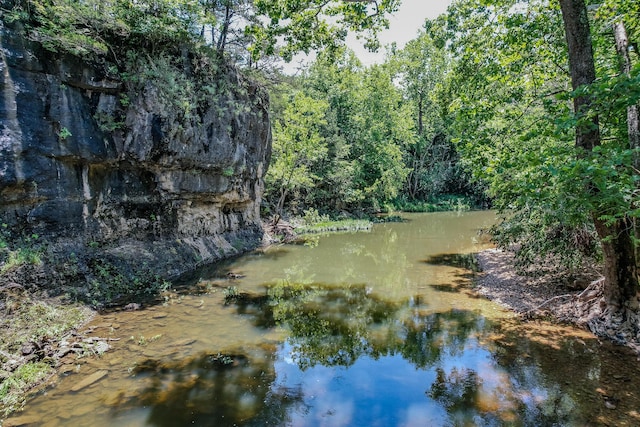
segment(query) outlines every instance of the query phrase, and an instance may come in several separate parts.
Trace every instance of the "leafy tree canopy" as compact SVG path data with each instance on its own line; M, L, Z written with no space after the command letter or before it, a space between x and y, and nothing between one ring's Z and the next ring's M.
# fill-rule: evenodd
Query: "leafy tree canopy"
M376 35L377 31L388 26L387 14L397 10L400 0L331 1L311 0L291 0L286 2L274 0L142 0L133 2L126 0L3 0L0 4L4 19L26 21L31 31L31 36L41 41L49 49L66 51L83 56L116 54L123 41L130 46L154 49L178 48L183 43L203 44L231 54L235 60L248 65L253 65L266 56L278 55L289 61L295 53L327 48L333 49L344 43L348 31L356 31L366 38L367 45L372 49L378 46Z

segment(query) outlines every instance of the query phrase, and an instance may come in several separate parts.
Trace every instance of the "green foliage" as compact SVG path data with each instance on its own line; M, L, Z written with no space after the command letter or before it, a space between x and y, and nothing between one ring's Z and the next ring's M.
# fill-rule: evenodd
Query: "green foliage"
M0 230L0 275L4 275L25 265L38 265L42 264L42 258L44 251L44 244L40 239L38 234L34 234L23 236L12 236L8 229L7 224L2 224L2 230Z
M92 276L88 281L87 288L84 292L78 292L76 298L89 303L97 307L102 307L125 302L141 302L156 299L161 293L170 289L171 283L165 280L144 266L133 273L127 274L110 262L95 259L90 265Z
M63 141L72 136L72 133L65 127L63 127L58 134L59 138Z
M103 132L107 132L109 133L114 131L118 129L122 129L125 125L124 121L117 121L115 117L111 114L104 112L99 112L94 115L94 118L99 127Z
M363 86L357 97L359 109L355 119L359 126L361 134L359 143L352 151L353 156L360 160L356 163L355 179L362 192L363 198L369 202L374 209L378 209L388 201L397 196L409 172L402 159L403 149L412 143L415 135L409 110L402 100L401 94L393 84L393 76L389 68L382 66L374 66L365 71Z
M284 110L282 120L276 121L273 127L273 147L272 162L267 175L267 194L278 196L277 213L281 214L287 195L295 191L310 190L318 178L312 171L314 165L324 159L327 153L327 147L318 129L326 123L325 116L328 106L326 102L321 100L316 100L302 93L298 92L293 94L288 105Z
M570 84L565 68L566 59L563 28L559 9L545 0L538 0L525 4L512 1L497 1L487 2L469 0L458 3L450 9L447 19L447 36L452 57L452 66L441 92L449 100L447 129L461 156L461 164L471 171L474 179L485 184L494 206L503 214L503 220L494 230L496 240L502 245L519 248L518 255L522 265L556 254L563 263L574 265L586 255L597 256L589 220L590 202L583 188L588 171L583 170L573 148L573 131L576 122L569 123L570 107L566 97Z
M323 123L317 130L322 137L326 152L320 161L310 164L307 169L310 175L319 178L306 188L293 191L289 210L296 214L309 207L317 207L326 212L336 213L344 210L354 212L387 210L397 200L407 200L416 205L448 193L459 194L478 199L479 187L469 184L469 175L462 167L456 147L452 144L445 125L447 113L438 102L441 86L437 81L443 76L446 68L445 53L435 47L430 38L424 36L411 44L411 50L394 53L385 64L363 68L350 51L337 51L332 55L322 54L303 76L288 80L286 85L279 86L273 101L273 112L277 122L283 120L284 112L291 104L281 93L303 93L312 98L325 100L328 104ZM430 61L426 57L437 54L438 58ZM267 198L273 200L275 193L270 191ZM421 43L427 43L429 48L421 49ZM426 71L420 71L420 67L433 67ZM431 84L423 81L429 77Z
M77 326L86 316L86 311L74 306L58 306L45 301L29 300L19 295L6 297L4 303L8 311L7 316L2 319L3 328L7 333L3 334L0 346L4 352L17 352L23 344L30 341L37 342L63 336Z
M297 52L315 49L334 49L345 41L348 29L366 35L367 43L371 48L377 48L376 32L388 24L386 14L396 11L400 0L385 0L375 3L365 2L313 1L237 0L208 1L200 0L143 0L132 2L124 0L107 1L97 0L72 1L64 0L18 0L3 7L3 19L10 23L21 22L26 24L27 32L31 38L39 41L50 51L70 53L88 59L105 56L119 64L128 50L145 50L154 54L168 51L178 53L185 45L196 46L206 45L220 56L224 54L236 61L252 66L265 57L278 55L288 60Z
M42 362L29 362L19 367L0 383L0 404L2 405L5 415L16 410L22 406L26 399L25 395L28 390L48 377L53 370L49 364Z
M384 0L377 2L350 2L315 0L295 0L284 2L276 0L255 0L256 14L267 18L265 23L255 22L246 30L253 36L255 41L250 51L255 60L264 54L274 54L278 48L278 41L284 38L285 44L279 48L279 55L290 61L295 52L308 52L325 48L334 52L346 38L346 30L357 31L366 34L367 45L372 48L377 48L378 44L376 36L377 30L388 25L386 14L396 11L400 2L396 0Z
M458 2L448 10L446 39L452 56L452 66L441 92L448 104L449 118L446 127L461 156L461 162L472 172L474 179L484 182L496 208L502 213L503 220L494 230L495 239L503 246L518 248L518 259L523 266L543 259L556 259L567 265L576 266L586 257L597 258L599 249L592 222L594 216L610 223L637 215L638 173L633 166L638 154L630 147L627 132L627 109L640 101L637 63L630 75L620 74L620 62L613 44L611 23L621 19L630 27L630 44L638 41L636 2L605 2L595 11L600 19L594 20L593 43L598 59L598 79L594 84L571 91L562 18L557 3L540 0L530 2L465 0ZM599 117L603 144L590 153L574 149L575 128L589 123L596 113ZM572 113L572 100L579 96L589 96L594 102L588 115Z
M299 235L308 234L314 234L340 232L349 232L370 231L372 227L372 223L368 220L350 219L338 220L332 221L327 218L313 223L300 226L295 228L295 232Z
M205 97L212 91L218 91L206 85L204 91L196 91L194 76L188 76L183 72L184 66L181 60L166 54L162 54L152 58L144 56L136 56L131 68L137 76L129 83L135 92L145 90L146 81L154 81L161 102L166 103L165 110L172 113L181 120L187 121L195 117L195 111L200 101L206 102ZM214 71L217 64L212 63L213 69L208 72ZM206 79L207 75L200 76ZM210 84L213 82L205 82Z
M474 201L464 196L447 195L449 196L442 196L427 200L418 200L398 199L393 202L394 210L409 212L434 212L455 211L459 212L468 211L476 207Z
M25 344L36 343L43 345L53 341L58 341L75 329L89 318L89 310L73 305L61 305L58 300L50 300L40 296L30 295L21 288L15 288L11 290L5 290L0 296L2 298L0 322L0 327L3 332L0 336L0 356L3 366L10 366L10 360L19 361L23 355L22 348ZM53 370L53 360L46 359L41 360L37 357L21 365L11 372L2 371L3 378L0 384L0 405L5 414L19 409L24 402L28 391L43 381Z
M439 40L442 36L441 22L427 22L416 39L410 41L403 50L393 52L388 61L396 71L404 95L408 102L417 135L403 152L404 163L410 171L402 191L404 198L416 203L446 194L478 195L482 189L470 184L468 173L462 166L457 149L451 142L452 133L447 127L450 117L446 104L447 96L443 92L446 88L448 75L452 62L450 55Z

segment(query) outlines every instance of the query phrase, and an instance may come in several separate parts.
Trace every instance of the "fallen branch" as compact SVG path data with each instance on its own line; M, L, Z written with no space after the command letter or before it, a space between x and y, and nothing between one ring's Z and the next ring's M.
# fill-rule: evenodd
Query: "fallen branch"
M579 299L585 295L592 287L595 287L600 284L604 281L604 277L602 277L598 279L591 282L581 293L577 295L578 300Z
M555 296L545 301L539 305L533 308L522 314L523 317L527 318L531 316L533 312L534 312L538 310L553 301L558 299L572 297L575 295L573 294L563 294L565 295L561 295Z

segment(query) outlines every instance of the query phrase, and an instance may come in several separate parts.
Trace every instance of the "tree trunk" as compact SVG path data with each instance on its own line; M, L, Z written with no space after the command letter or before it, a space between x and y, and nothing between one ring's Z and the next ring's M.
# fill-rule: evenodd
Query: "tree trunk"
M276 226L282 217L283 215L284 205L288 194L288 190L284 187L281 188L281 193L278 200L276 208L276 214L271 225Z
M614 32L616 47L620 60L620 71L627 76L631 75L632 64L629 52L629 43L625 27L623 22L614 23ZM639 109L637 104L628 107L627 112L627 124L629 144L631 149L636 149L640 148L640 128ZM640 171L640 156L636 152L634 155L634 168Z
M568 47L570 70L573 90L585 85L589 85L595 81L596 75L587 11L584 0L560 0ZM576 127L576 147L589 151L600 144L599 122L598 117L594 116L589 123L583 122ZM581 117L591 109L591 100L589 96L574 97L574 109L576 116Z
M418 97L418 136L422 136L424 132L423 115L423 99L424 95L423 95L422 91L420 91Z
M636 267L632 236L632 227L627 219L616 220L611 223L603 220L600 212L594 211L592 217L603 249L604 263L604 292L607 305L612 309L616 310L626 306L630 299L636 295L637 285ZM593 83L596 76L594 59L587 10L583 0L560 0L560 3L568 47L570 71L573 89ZM579 120L576 130L576 147L583 150L585 155L600 144L599 124L597 114L587 119L587 114L591 108L590 95L574 97L574 111ZM589 184L587 189L594 198L598 196L596 187Z
M635 247L631 237L633 229L632 221L626 218L609 225L593 216L597 232L601 239L602 250L603 248L605 285L604 293L607 305L615 310L625 307L630 300L636 296L638 283L637 278L637 269L635 259Z
M627 107L627 124L629 147L635 151L633 157L633 164L636 175L640 170L640 154L637 149L640 149L640 129L639 108L638 103ZM616 47L620 62L620 72L630 78L632 67L632 62L629 53L629 41L624 23L621 21L613 24L613 28ZM640 241L640 225L637 218L632 221L633 227L633 231L636 241ZM634 247L635 253L636 266L640 264L640 251L638 247ZM635 188L640 189L640 181ZM632 208L637 208L637 206L632 206Z
M217 49L220 54L222 54L226 47L227 37L230 25L231 17L232 17L231 0L227 0L225 3L225 16L219 40L218 39Z

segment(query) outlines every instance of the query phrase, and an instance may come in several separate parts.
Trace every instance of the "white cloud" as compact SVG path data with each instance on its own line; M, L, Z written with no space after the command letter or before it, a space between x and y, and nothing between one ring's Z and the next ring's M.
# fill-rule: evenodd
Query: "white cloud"
M400 49L409 41L415 38L426 18L431 19L435 18L446 11L447 7L451 4L452 0L403 0L399 10L389 19L390 23L389 29L382 31L379 36L382 47L395 42ZM355 51L357 55L365 65L383 62L385 51L384 47L380 49L377 53L372 53L366 50L363 46L363 41L357 39L355 34L351 34L347 41L348 46Z

